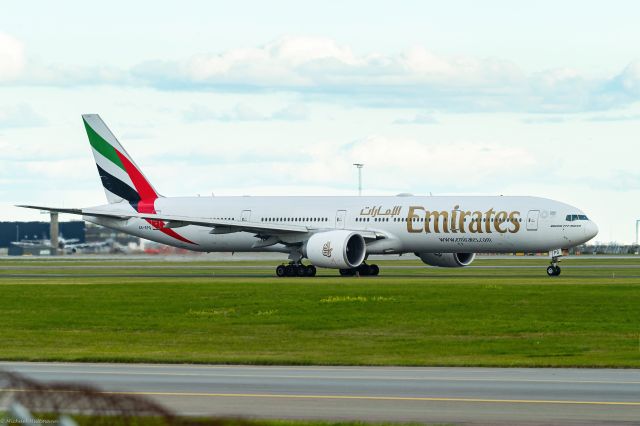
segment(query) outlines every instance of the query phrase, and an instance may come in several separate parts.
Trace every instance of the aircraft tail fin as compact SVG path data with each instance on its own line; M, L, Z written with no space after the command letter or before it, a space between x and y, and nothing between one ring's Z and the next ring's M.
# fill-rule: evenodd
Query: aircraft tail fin
M142 172L103 121L98 114L82 114L84 124L107 199L109 203L128 202L137 210L140 202L152 204L160 196Z

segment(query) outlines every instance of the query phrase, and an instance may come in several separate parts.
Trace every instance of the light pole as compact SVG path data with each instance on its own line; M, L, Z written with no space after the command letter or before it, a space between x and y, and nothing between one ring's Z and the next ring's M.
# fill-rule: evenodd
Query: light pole
M638 220L636 220L636 242L635 240L636 246L639 244L639 237L640 223L640 219Z
M363 163L353 163L353 165L357 167L358 171L358 195L361 196L362 194L362 169L364 165Z

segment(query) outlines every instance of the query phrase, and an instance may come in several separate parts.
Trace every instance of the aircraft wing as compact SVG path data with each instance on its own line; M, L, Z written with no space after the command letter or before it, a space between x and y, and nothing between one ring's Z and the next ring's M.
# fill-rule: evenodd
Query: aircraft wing
M299 233L307 233L311 229L302 225L278 224L258 222L217 220L208 218L187 216L157 214L119 211L109 211L101 209L97 209L87 208L83 209L57 208L41 206L25 205L17 205L20 207L54 212L110 218L124 220L132 218L138 218L153 221L164 222L163 226L167 228L177 228L190 225L209 227L213 228L211 233L218 234L246 231L247 232L254 232L262 234Z
M49 207L26 205L17 206L27 208L63 213L110 218L124 220L132 218L144 219L150 221L164 222L163 227L168 228L177 228L190 225L213 228L210 233L215 234L223 234L237 232L252 232L262 236L270 236L286 234L304 234L322 231L322 229L309 227L304 225L280 224L258 222L218 220L209 218L199 217L132 212L116 211L108 211L101 209L88 208L82 209L53 208ZM386 234L374 231L357 230L366 240L374 240L386 238Z

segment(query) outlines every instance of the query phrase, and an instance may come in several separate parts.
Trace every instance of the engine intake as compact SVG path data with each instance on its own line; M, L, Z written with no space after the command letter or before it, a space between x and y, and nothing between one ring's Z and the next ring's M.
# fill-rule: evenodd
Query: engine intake
M356 268L364 261L366 254L366 245L363 237L356 232L345 230L335 230L313 234L307 242L305 248L305 255L313 265L321 267L337 269L345 269Z
M424 263L432 266L445 267L462 267L470 265L475 258L475 253L415 253Z

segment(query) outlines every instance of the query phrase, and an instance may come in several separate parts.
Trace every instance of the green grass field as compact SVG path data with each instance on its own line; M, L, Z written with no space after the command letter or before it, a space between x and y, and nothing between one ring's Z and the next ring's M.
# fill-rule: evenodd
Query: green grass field
M70 416L79 426L109 425L114 426L429 426L423 423L405 423L352 421L294 420L227 418L214 417L210 418L200 417L180 417L168 419L147 416L141 417L101 417L74 414ZM37 420L57 421L58 416L48 413L36 415ZM6 414L0 411L0 422L12 426L20 426L21 423L2 418ZM445 426L445 424L439 423L440 426Z
M0 360L48 360L270 364L536 366L640 367L640 268L627 267L640 264L636 259L569 259L564 265L609 265L604 268L564 269L562 277L548 278L544 272L545 258L524 258L513 260L481 260L473 265L532 265L521 269L442 269L417 267L419 263L407 261L378 264L416 266L416 268L382 270L380 278L339 278L335 271L325 271L317 278L272 278L273 262L262 263L265 268L245 269L230 268L247 264L232 262L61 262L54 265L85 265L87 269L53 269L48 261L0 261L0 274L68 274L63 277L0 277ZM81 274L113 274L127 277L82 277ZM44 269L2 269L3 267L40 266ZM177 274L181 277L144 277L149 274ZM139 268L140 264L164 266L157 270ZM219 268L184 268L184 266L223 266ZM91 268L108 265L113 268Z

